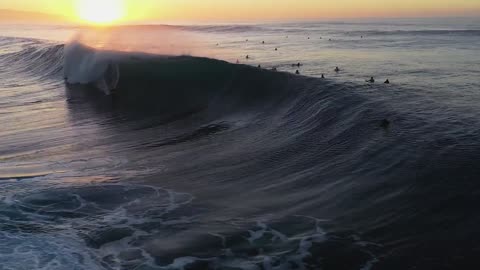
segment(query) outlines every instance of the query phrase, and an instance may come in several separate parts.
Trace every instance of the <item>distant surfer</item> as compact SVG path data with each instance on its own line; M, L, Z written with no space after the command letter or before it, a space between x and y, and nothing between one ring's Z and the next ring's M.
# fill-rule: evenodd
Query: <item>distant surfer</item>
M249 55L245 55L247 56L244 58L249 59L250 58Z
M277 71L277 69L278 68L274 67L273 66L272 71Z
M390 82L388 78L384 83L386 84L390 84Z
M380 124L380 128L381 127L385 129L389 128L390 124L391 124L389 120L387 119L383 119Z
M261 68L261 65L259 63L258 68Z
M278 51L278 48L275 48L275 51Z
M300 74L299 70L296 70L295 74L299 75Z
M369 83L374 83L375 81L373 77L372 77L368 80L365 81Z
M340 70L338 66L333 70L338 73L339 71L340 73Z
M321 79L325 79L325 78L324 74L321 74Z
M300 67L301 65L301 63L297 63L297 67Z

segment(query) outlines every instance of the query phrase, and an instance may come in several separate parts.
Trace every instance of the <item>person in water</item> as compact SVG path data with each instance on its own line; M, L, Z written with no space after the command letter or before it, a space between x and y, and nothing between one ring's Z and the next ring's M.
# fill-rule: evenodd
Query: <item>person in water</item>
M300 74L299 70L296 70L295 74L299 75Z
M383 83L387 84L390 84L390 81L388 79Z
M375 82L374 78L372 76L369 81L368 79L366 82L373 83Z
M244 58L249 59L250 58L249 55L245 55L247 56Z
M389 128L390 124L390 121L387 119L383 119L380 124L380 128L381 127L385 129Z
M337 67L339 66L337 66L334 71L337 72L339 72L341 70Z
M325 79L324 74L321 74L321 79Z

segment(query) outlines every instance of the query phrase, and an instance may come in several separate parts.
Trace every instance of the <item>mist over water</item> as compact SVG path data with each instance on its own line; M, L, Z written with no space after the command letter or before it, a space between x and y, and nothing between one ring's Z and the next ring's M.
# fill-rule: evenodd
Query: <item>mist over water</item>
M479 116L480 30L475 20L454 20L322 22L309 22L245 25L127 26L105 29L34 26L14 29L3 26L0 41L0 257L0 269L398 269L458 269L477 265L479 231L477 210L479 186L480 128ZM373 76L376 83L364 82Z

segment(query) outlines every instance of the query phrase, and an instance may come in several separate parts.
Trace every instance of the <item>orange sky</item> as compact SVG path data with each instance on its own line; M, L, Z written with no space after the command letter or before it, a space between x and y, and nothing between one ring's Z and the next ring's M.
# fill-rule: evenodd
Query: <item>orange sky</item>
M140 21L242 21L288 19L311 19L385 17L423 17L446 16L469 16L480 15L480 0L117 0L124 3L126 12L120 22ZM0 9L9 9L47 13L63 16L75 21L79 21L77 2L83 0L0 0ZM100 2L105 0L96 0Z

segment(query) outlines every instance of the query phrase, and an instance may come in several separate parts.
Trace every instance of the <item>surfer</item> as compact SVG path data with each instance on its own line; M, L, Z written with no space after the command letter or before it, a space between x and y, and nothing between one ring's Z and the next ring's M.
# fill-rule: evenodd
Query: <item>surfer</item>
M249 55L245 55L247 56L244 58L249 59L250 58Z
M299 70L296 70L295 74L299 75L300 74Z
M383 83L387 84L390 84L390 81L388 79Z
M278 51L278 48L275 48L275 51Z
M340 70L338 66L333 70L336 72L340 72Z
M385 129L389 128L390 124L390 121L387 119L383 119L380 124L380 128L381 127Z
M324 74L321 74L321 79L325 79Z
M371 76L370 80L366 80L366 82L373 83L375 82L374 78L372 77Z

